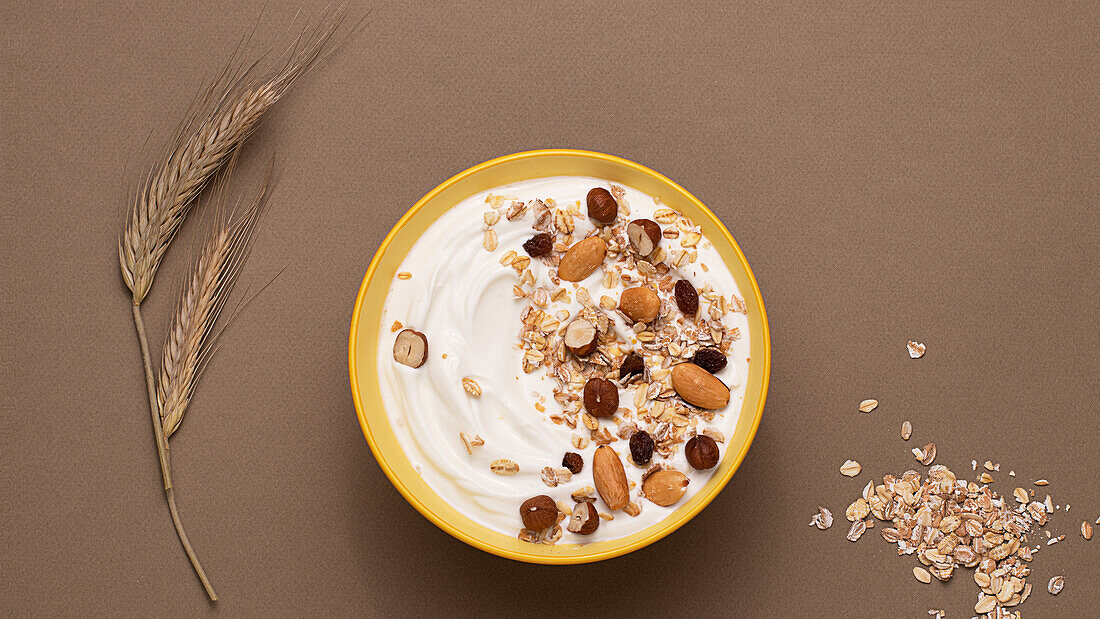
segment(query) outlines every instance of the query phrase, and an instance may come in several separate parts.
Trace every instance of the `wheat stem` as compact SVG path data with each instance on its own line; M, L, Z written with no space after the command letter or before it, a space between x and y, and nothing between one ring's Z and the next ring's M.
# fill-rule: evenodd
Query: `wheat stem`
M139 303L134 302L132 306L133 317L141 351L146 380L155 440L164 483L164 487L170 512L177 534L186 553L210 600L217 601L217 596L188 539L178 512L171 480L169 444L163 433L147 338Z

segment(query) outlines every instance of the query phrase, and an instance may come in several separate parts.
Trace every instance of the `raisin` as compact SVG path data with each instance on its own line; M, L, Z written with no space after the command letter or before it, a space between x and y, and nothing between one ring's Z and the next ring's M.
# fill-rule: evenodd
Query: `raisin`
M540 233L523 243L523 248L529 256L534 258L543 257L549 255L553 249L553 237L547 233Z
M727 358L721 351L715 348L702 348L697 351L692 358L692 362L712 374L715 374L723 369L727 363Z
M674 296L677 306L682 313L686 315L692 316L697 313L699 304L698 299L698 294L694 286L688 280L680 279L675 285L674 292Z
M654 440L650 434L643 430L638 430L629 438L629 446L632 458L635 464L640 465L646 465L651 461L655 445Z
M562 466L570 470L573 474L577 474L581 472L583 468L583 458L579 453L571 452L566 452L562 461Z

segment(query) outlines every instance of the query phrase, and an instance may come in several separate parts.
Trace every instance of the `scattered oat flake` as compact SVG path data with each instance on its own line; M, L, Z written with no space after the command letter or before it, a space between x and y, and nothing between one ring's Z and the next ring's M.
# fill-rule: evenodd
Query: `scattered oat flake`
M809 526L815 526L821 530L825 530L831 527L833 523L833 517L831 511L822 506L818 506L819 512L812 517L809 523Z
M945 610L939 609L929 609L928 612L929 615L934 617L937 619L943 619L947 614Z
M913 574L916 579L921 582L927 584L931 582L931 574L927 570L923 568L918 566L913 568Z
M903 440L907 440L911 437L912 431L912 426L910 421L906 420L902 423L901 430L901 436Z
M490 468L493 473L507 476L514 475L519 472L519 465L513 461L506 459L499 459L494 461L490 464Z
M850 477L855 477L861 472L861 466L858 462L849 459L844 462L840 469L841 474Z
M401 272L397 274L398 279L403 280L407 280L411 279L412 275L411 273L407 272Z
M861 402L858 408L859 412L868 413L874 410L878 406L879 402L874 399L866 399Z
M977 466L977 464L976 460L972 460L972 470L976 470Z
M995 470L995 468L992 462L988 460L984 462L983 466L986 470L991 471Z
M922 357L925 353L927 347L923 344L910 340L907 344L908 351L911 358L916 359Z
M397 332L403 329L403 324L399 321L395 321L391 327L391 332Z
M461 383L465 391L471 396L478 397L482 395L482 390L479 384L472 377L466 377L461 380Z
M1032 483L1034 483L1034 485L1041 486L1045 486L1049 484L1049 482L1045 479L1039 479Z
M1056 595L1060 593L1064 587L1064 576L1058 575L1051 578L1048 584L1048 592L1052 595Z
M866 523L862 520L855 520L846 536L849 541L856 542L863 534L866 531L867 527Z
M1093 529L1091 524L1086 521L1082 521L1080 528L1081 536L1086 540L1091 540L1093 533Z
M1014 471L1015 470L1010 470L1009 473L1010 477L1015 477L1016 475Z
M988 472L984 472L979 476L979 481L986 484L993 483L994 479Z

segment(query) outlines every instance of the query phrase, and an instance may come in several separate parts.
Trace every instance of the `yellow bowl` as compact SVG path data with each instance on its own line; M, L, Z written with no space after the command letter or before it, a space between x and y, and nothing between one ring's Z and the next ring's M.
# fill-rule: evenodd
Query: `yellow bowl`
M619 556L651 544L679 528L705 507L729 481L747 453L761 419L770 372L770 343L765 311L760 292L747 261L729 232L712 212L687 191L663 175L641 165L612 155L578 150L554 149L516 153L482 163L450 178L424 196L397 222L377 251L364 277L353 311L349 343L349 369L353 398L361 428L378 462L397 490L424 516L451 535L475 547L500 556L531 563L566 564L590 562ZM586 544L564 543L553 546L527 543L474 522L443 501L418 475L401 449L381 403L376 364L381 315L388 288L406 254L421 235L439 216L468 196L503 184L542 177L567 175L597 177L630 186L655 197L699 224L732 272L748 308L750 359L743 408L733 435L728 438L724 457L704 488L659 523L622 539Z

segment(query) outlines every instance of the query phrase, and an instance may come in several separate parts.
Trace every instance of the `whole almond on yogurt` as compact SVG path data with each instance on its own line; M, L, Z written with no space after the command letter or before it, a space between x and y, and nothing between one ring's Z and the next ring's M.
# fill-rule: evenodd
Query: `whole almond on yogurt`
M592 459L593 481L599 495L610 510L618 510L626 507L629 502L629 486L624 467L617 452L606 444L596 449Z
M672 371L672 386L679 396L688 403L703 409L718 409L724 407L728 403L730 396L729 390L722 381L702 368L692 363L682 363L675 366Z
M583 389L583 402L585 410L594 417L601 418L608 418L614 415L618 409L619 399L617 386L609 380L597 377L588 380Z
M644 477L642 484L642 492L647 499L660 506L670 506L676 503L685 495L689 480L683 473L670 469L659 469Z
M419 368L425 363L428 353L428 343L425 335L412 329L405 329L398 333L394 343L393 354L395 361L413 368Z
M648 219L637 219L630 222L627 227L627 235L630 243L634 250L641 256L648 256L657 248L662 237L662 232L658 223Z
M593 533L598 529L600 521L597 510L591 502L579 502L573 510L568 522L567 527L569 531L583 535L589 535Z
M642 286L625 289L621 294L618 308L628 317L635 322L649 323L656 318L660 309L660 299L656 292L649 288Z
M617 216L618 212L618 205L616 200L608 190L603 188L597 187L589 191L587 195L587 205L589 217L604 225L613 223Z
M566 251L558 265L558 275L563 281L579 282L591 275L603 262L606 252L606 243L597 236L592 236L575 243Z
M579 357L583 357L589 355L596 349L597 343L597 329L590 321L582 318L578 318L570 323L566 329L564 337L564 345L568 351Z

